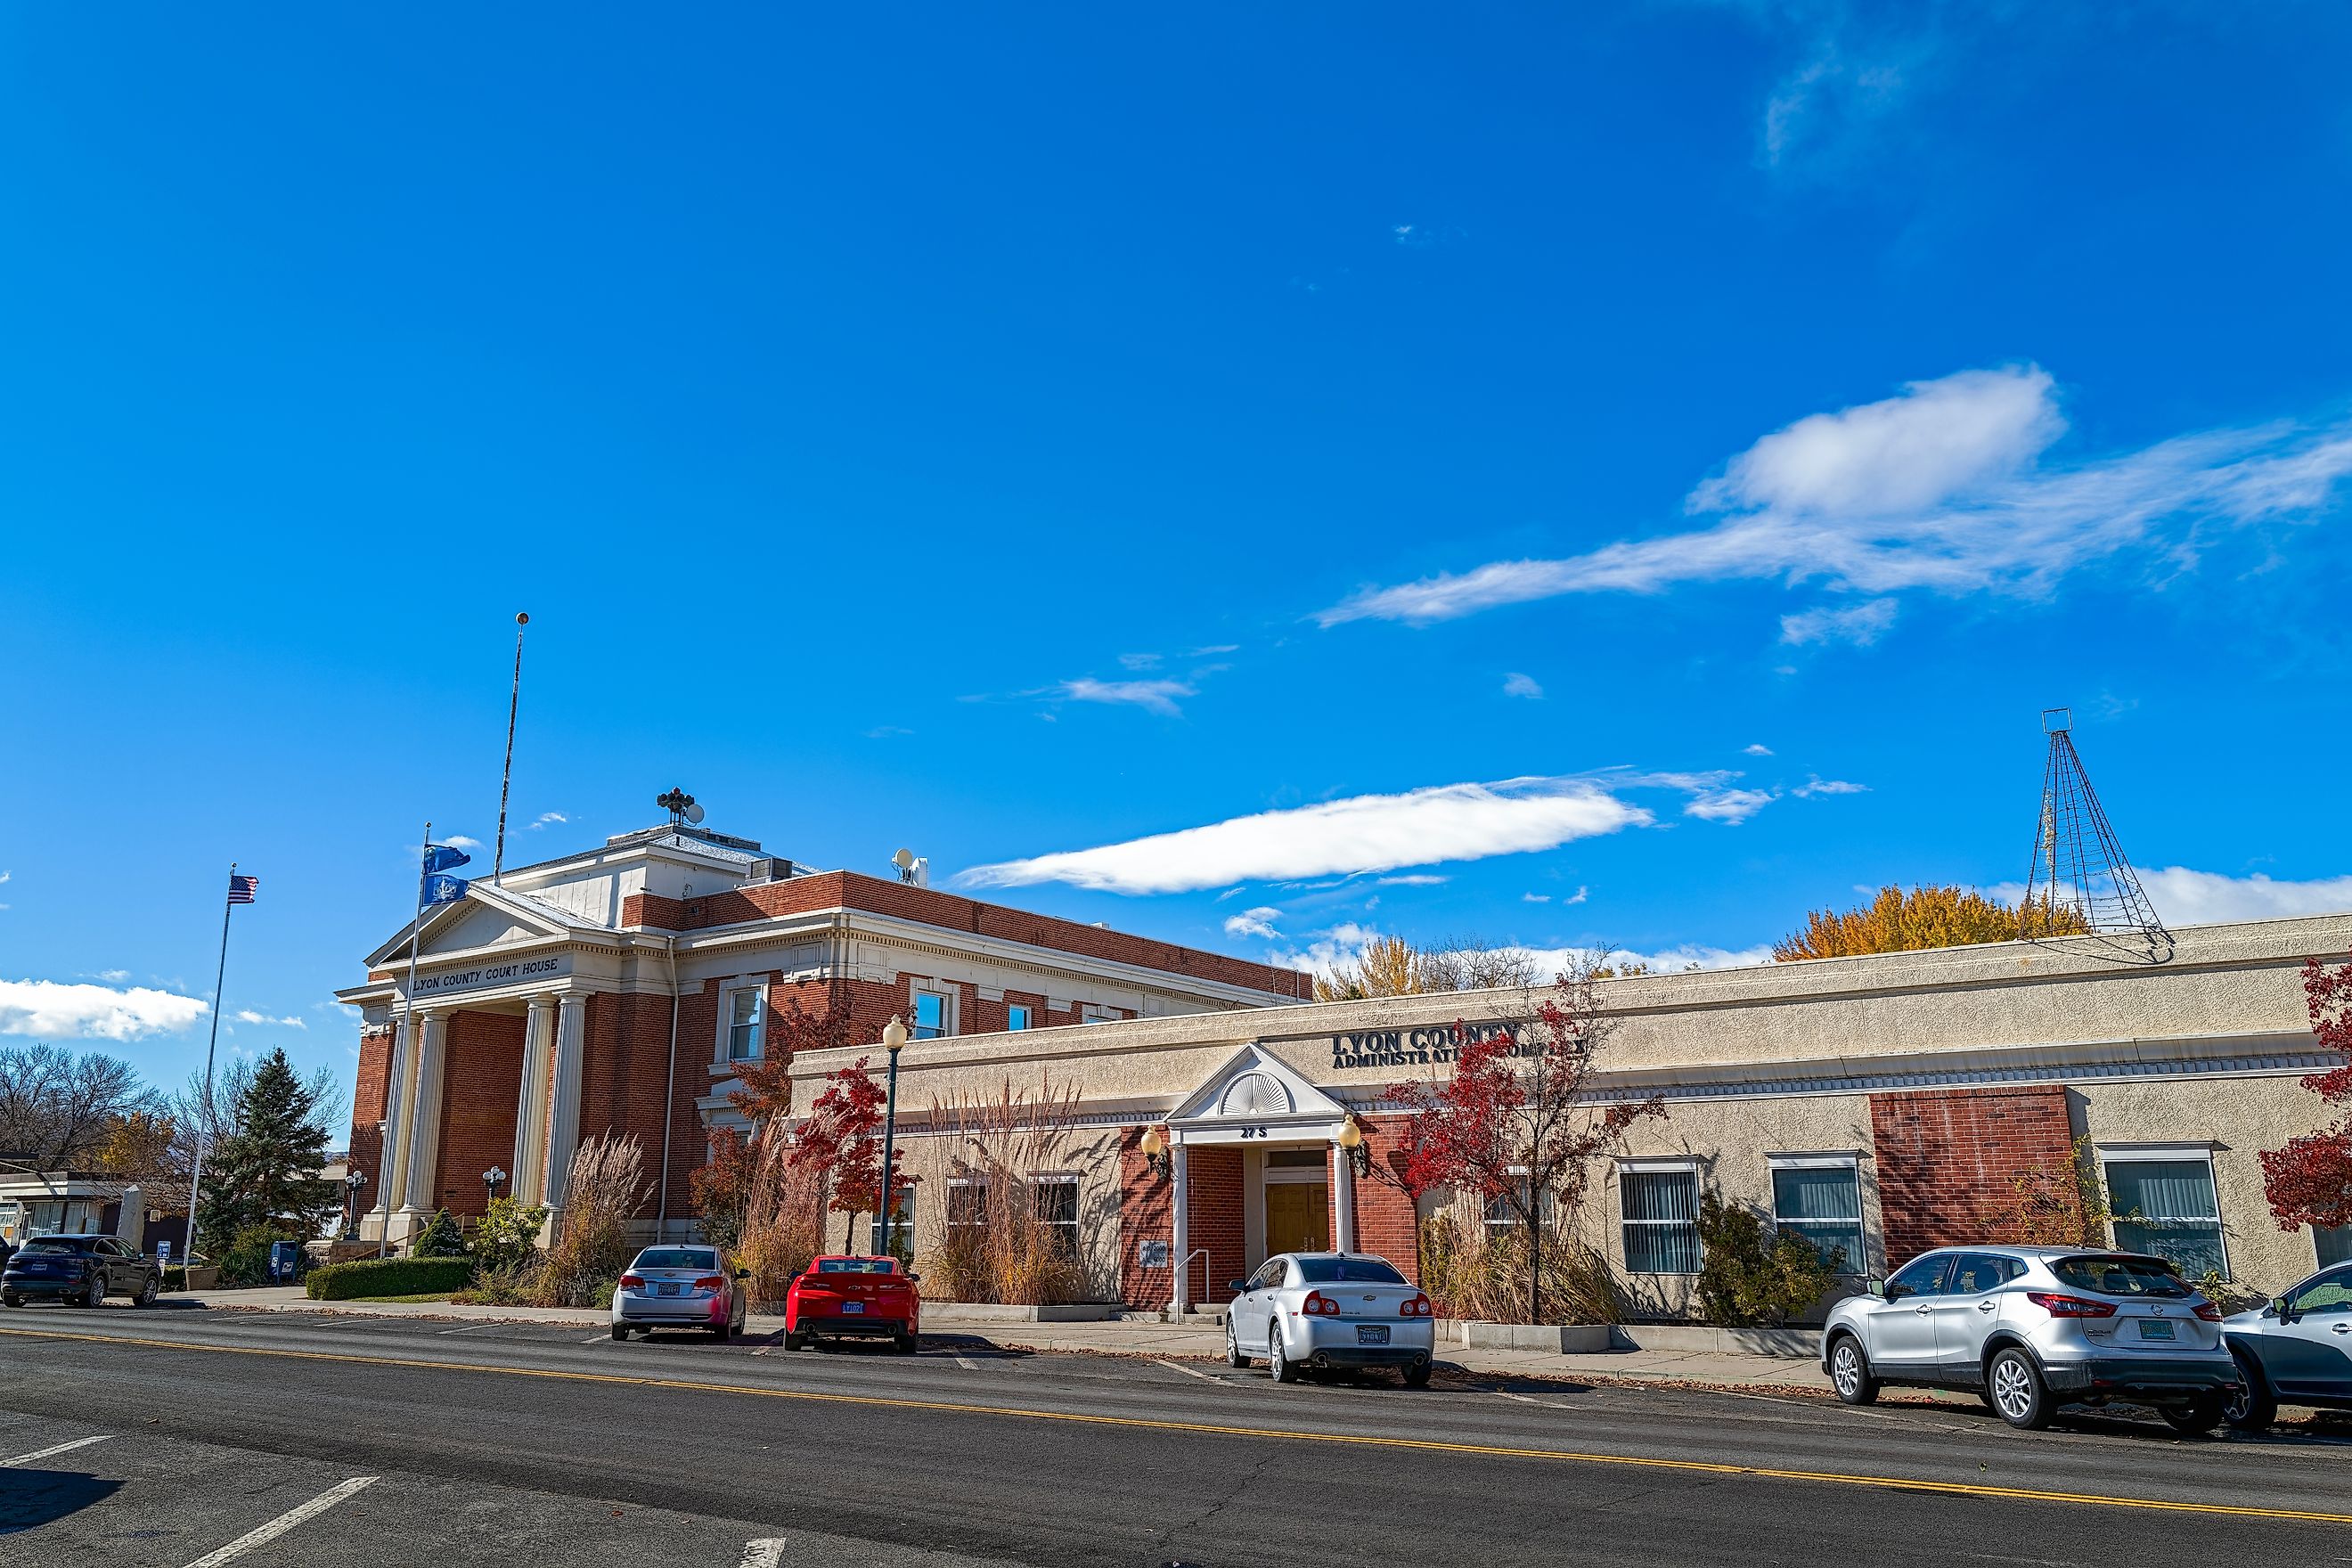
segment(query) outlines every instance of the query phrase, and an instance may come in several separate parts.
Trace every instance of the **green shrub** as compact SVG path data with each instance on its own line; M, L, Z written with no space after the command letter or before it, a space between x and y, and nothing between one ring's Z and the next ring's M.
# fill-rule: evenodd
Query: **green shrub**
M1769 1232L1761 1217L1745 1206L1727 1203L1712 1189L1702 1195L1697 1225L1702 1258L1697 1286L1703 1318L1711 1324L1726 1327L1778 1326L1811 1311L1833 1287L1845 1260L1843 1248L1835 1248L1826 1261L1813 1242L1792 1230Z
M541 1289L541 1266L534 1257L519 1260L502 1262L478 1259L471 1286L452 1297L452 1300L463 1304L511 1306L534 1304Z
M461 1228L444 1208L437 1211L431 1221L412 1239L409 1251L410 1257L423 1258L464 1257L467 1250Z
M237 1232L220 1261L220 1282L225 1285L257 1285L270 1283L269 1271L271 1247L278 1241L299 1239L289 1231L278 1225L263 1224L246 1226Z
M171 1265L163 1270L160 1289L166 1293L186 1290L186 1270L183 1265Z
M495 1269L510 1269L531 1261L537 1250L538 1237L550 1211L544 1206L521 1205L509 1196L492 1199L473 1234L470 1249L484 1274Z
M468 1258L412 1258L362 1259L324 1266L310 1272L305 1286L310 1299L325 1300L450 1292L465 1288L474 1265Z

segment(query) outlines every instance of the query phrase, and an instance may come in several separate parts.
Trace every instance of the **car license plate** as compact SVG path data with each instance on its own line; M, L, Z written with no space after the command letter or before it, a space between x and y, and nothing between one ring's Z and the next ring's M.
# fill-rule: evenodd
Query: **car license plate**
M1390 1338L1390 1328L1385 1325L1358 1325L1358 1342L1360 1345L1387 1345Z
M845 1314L851 1315L863 1314L866 1310L866 1302L854 1301L845 1301L842 1305L842 1310Z
M2141 1321L2139 1326L2140 1337L2144 1340L2168 1341L2174 1339L2175 1325L2169 1321L2147 1319Z
M656 1285L656 1294L660 1297L676 1297L681 1293L682 1286L676 1282L661 1282Z

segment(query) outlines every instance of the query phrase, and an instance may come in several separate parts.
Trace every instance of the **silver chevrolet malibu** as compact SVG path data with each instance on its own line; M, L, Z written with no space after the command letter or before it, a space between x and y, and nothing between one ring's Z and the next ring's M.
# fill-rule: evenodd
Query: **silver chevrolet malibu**
M612 1340L625 1340L633 1331L648 1332L656 1327L700 1328L725 1341L743 1327L748 1310L747 1270L732 1267L723 1252L709 1246L656 1246L643 1249L622 1275L613 1299L610 1331Z
M1427 1384L1433 1359L1434 1322L1431 1300L1383 1258L1361 1253L1293 1253L1273 1257L1250 1278L1228 1282L1236 1293L1226 1318L1226 1350L1230 1365L1245 1368L1255 1357L1265 1359L1276 1382L1295 1382L1303 1368L1397 1367L1409 1387Z
M1915 1258L1885 1281L1870 1281L1870 1293L1837 1302L1823 1327L1822 1363L1839 1397L1849 1404L1869 1404L1884 1384L1976 1392L2009 1424L2027 1430L2044 1427L2060 1404L2102 1405L2114 1398L2153 1406L2182 1433L2204 1433L2218 1426L2241 1377L2221 1333L2221 1313L2161 1258L2093 1249L1991 1246L1933 1250Z

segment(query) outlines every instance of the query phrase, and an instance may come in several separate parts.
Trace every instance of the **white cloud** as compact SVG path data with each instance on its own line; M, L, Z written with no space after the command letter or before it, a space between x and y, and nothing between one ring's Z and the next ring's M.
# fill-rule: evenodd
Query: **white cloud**
M1891 627L1898 613L1898 601L1884 596L1843 609L1820 607L1781 616L1781 642L1791 645L1842 642L1868 647Z
M1001 887L1055 881L1129 894L1192 890L1242 881L1275 881L1385 870L1551 848L1566 842L1650 824L1652 813L1619 798L1589 778L1527 778L1433 786L1400 794L1355 796L1298 808L1273 811L1101 847L972 868L957 878L965 886Z
M1731 825L1743 823L1771 803L1775 796L1769 791L1735 788L1713 791L1698 795L1685 806L1685 815Z
M128 1041L156 1034L177 1032L207 1016L208 1005L201 999L143 987L116 989L102 985L40 981L0 981L0 1035L20 1035L50 1039L87 1038Z
M1564 906L1572 906L1581 904L1587 901L1589 895L1589 888L1580 884L1575 893L1562 901Z
M1178 716L1181 711L1173 699L1196 695L1195 688L1186 682L1171 679L1106 681L1085 678L1064 681L1053 693L1067 700L1133 705L1164 716Z
M1319 933L1304 949L1278 950L1267 955L1270 963L1311 973L1329 974L1342 965L1360 965L1367 947L1381 934L1376 929L1351 922L1345 922Z
M447 846L468 851L479 850L484 847L481 841L465 835L450 835L441 841Z
M558 811L549 811L541 814L532 822L527 826L530 830L540 830L551 825L567 824L571 820L567 814Z
M1797 787L1792 793L1801 798L1822 795L1838 795L1868 793L1870 786L1841 780L1824 780L1816 775L1811 775L1807 784Z
M1806 418L1763 438L1691 493L1687 510L1720 520L1696 530L1617 542L1577 557L1497 562L1392 586L1368 588L1315 617L1325 626L1368 618L1423 625L1560 595L1609 591L1653 594L1683 583L1767 578L1878 596L1916 588L1948 594L2042 592L2069 570L2137 546L2156 547L2178 562L2192 560L2197 525L2308 519L2327 503L2352 466L2352 426L2282 426L2191 433L2140 448L2070 462L2043 459L2065 427L2050 374L2034 366L2007 366L1909 384L1894 398Z
M1188 657L1195 658L1225 655L1240 651L1241 645L1228 644L1204 646L1192 649Z
M1507 675L1502 689L1504 694L1509 697L1539 700L1544 696L1543 687L1532 678L1523 673L1512 672Z
M2260 872L2241 879L2178 866L2142 873L2141 881L2160 918L2169 925L2188 925L2352 911L2352 875L2301 881L2274 879Z
M0 884L4 884L11 880L13 872L0 868ZM877 1179L877 1204L879 1201L878 1176Z
M1227 918L1223 923L1223 931L1230 936L1256 936L1274 940L1280 934L1270 922L1281 916L1281 910L1261 905Z
M1446 876L1423 873L1412 873L1381 877L1376 879L1375 886L1389 887L1422 887L1444 885L1451 879Z
M1522 893L1522 901L1534 904L1547 904L1552 901L1552 896L1548 894L1540 894L1530 891ZM877 1205L879 1201L879 1188L877 1184Z
M123 969L110 969L96 973L95 978L110 984L118 984L128 979L130 972Z
M1771 749L1760 743L1752 743L1743 748L1743 754L1757 757L1769 757L1774 754Z
M307 1030L307 1022L299 1016L273 1017L254 1010L239 1010L232 1016L239 1021L251 1025L289 1027Z
M1772 963L1772 950L1768 944L1733 951L1707 945L1685 943L1654 952L1612 951L1611 961L1622 969L1633 964L1646 964L1653 973L1678 973L1692 970L1714 970L1753 966Z

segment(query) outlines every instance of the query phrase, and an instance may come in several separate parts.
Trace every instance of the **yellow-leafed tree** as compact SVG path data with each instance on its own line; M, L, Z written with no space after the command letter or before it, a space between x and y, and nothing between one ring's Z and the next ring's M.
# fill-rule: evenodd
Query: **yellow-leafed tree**
M2018 940L2021 932L2021 910L1958 886L1916 887L1908 890L1890 883L1865 902L1845 911L1810 910L1804 927L1774 945L1774 959L1782 962L1909 951ZM2057 934L2080 934L2089 928L2074 910L2060 908L2047 929Z
M1338 965L1329 976L1317 976L1314 984L1316 1000L1327 1002L1422 994L1440 987L1433 984L1426 954L1403 939L1392 936L1376 938L1365 947L1359 963Z

